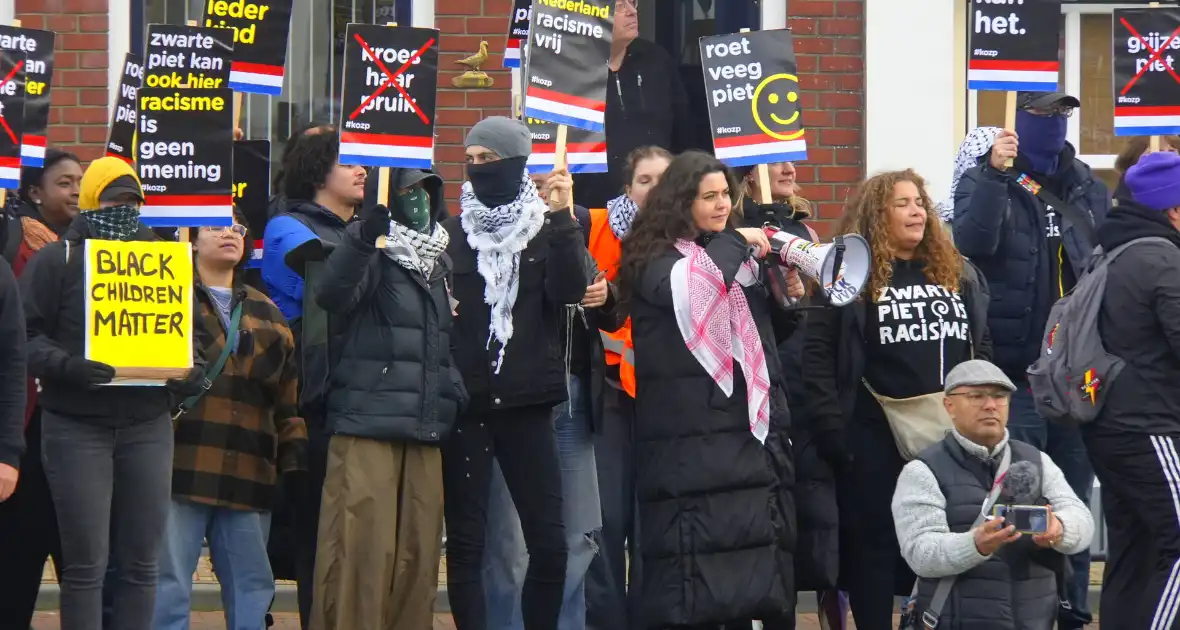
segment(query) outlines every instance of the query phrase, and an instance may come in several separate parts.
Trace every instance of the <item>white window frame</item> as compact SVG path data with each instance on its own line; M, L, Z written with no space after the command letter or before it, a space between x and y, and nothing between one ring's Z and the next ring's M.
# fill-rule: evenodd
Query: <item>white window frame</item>
M1109 3L1111 4L1090 4L1062 5L1062 12L1065 16L1063 37L1065 42L1064 57L1064 85L1060 86L1061 91L1075 95L1080 93L1081 79L1081 51L1080 47L1081 27L1081 15L1086 14L1110 14L1114 9L1127 8L1143 8L1143 4ZM1113 170L1117 154L1079 154L1077 158L1098 170ZM1080 134L1081 116L1076 114L1068 119L1067 130L1067 141L1080 150ZM969 129L978 125L978 99L976 90L969 90L967 102ZM1174 5L1161 3L1165 6Z

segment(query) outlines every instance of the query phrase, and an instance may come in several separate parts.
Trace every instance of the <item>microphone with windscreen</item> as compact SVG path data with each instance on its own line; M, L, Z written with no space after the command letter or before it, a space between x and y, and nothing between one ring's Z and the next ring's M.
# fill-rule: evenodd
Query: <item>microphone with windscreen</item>
M1021 505L1035 504L1041 497L1042 492L1040 471L1033 462L1019 461L1010 465L1009 469L1003 481L999 502L1003 503Z

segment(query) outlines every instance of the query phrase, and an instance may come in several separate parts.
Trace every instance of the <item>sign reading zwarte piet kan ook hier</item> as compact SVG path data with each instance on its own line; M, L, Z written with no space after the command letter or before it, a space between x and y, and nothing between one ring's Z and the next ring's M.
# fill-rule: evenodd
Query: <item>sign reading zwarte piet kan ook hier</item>
M0 50L0 188L10 190L19 189L22 157L21 137L24 128L25 110L28 94L26 88L26 75L27 59L23 54Z
M363 166L430 169L433 159L435 115L435 95L438 81L439 31L434 29L347 24L340 129L340 164Z
M1151 8L1147 9L1115 9L1113 16L1113 28L1114 128L1116 136L1145 135L1167 135L1180 133L1180 24L1180 8Z
M0 29L0 50L8 52L23 62L24 86L26 93L24 101L24 133L17 136L21 138L21 150L20 154L22 166L39 168L43 166L50 104L50 93L54 68L55 34L51 31L20 28L2 25Z
M730 167L805 160L807 153L802 121L801 94L791 33L786 30L768 30L700 38L700 49L715 155Z
M281 95L292 10L292 0L206 0L202 26L232 30L234 45L228 86L239 92L264 94L275 96Z
M533 0L527 67L525 73L525 116L596 132L604 132L609 57L612 38L614 0Z
M141 211L141 220L150 227L228 226L233 224L232 203L233 132L232 91L227 88L191 90L183 89L144 88L139 91L139 124L137 152L137 165L145 195L145 204Z
M969 17L970 27L968 73L968 88L975 90L1004 91L1056 91L1058 83L1061 0L973 0Z

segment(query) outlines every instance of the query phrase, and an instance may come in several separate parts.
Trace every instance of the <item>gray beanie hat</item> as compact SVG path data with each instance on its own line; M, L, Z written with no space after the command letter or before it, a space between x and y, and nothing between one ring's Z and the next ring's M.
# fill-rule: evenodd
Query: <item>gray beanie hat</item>
M464 144L465 148L478 145L485 147L493 151L503 159L527 157L531 154L532 144L531 132L525 123L516 119L500 116L493 116L482 120L470 129Z

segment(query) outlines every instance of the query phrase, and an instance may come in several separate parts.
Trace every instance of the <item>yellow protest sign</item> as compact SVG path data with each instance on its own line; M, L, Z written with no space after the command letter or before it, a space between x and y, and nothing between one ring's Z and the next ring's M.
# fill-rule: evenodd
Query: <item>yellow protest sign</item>
M87 240L86 245L86 358L116 367L117 380L132 379L159 381L184 375L192 366L193 329L193 269L190 249L188 243L166 242L130 242Z

